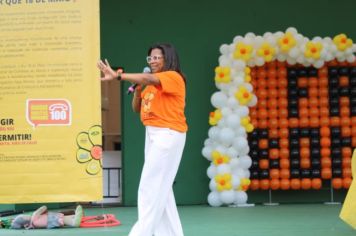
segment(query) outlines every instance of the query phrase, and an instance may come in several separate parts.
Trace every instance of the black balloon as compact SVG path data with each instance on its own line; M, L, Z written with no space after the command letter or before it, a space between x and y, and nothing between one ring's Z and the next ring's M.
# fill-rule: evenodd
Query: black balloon
M320 178L320 174L321 174L319 169L313 169L311 174L313 178Z
M293 178L299 178L300 174L300 170L298 169L291 169L290 174L292 179Z

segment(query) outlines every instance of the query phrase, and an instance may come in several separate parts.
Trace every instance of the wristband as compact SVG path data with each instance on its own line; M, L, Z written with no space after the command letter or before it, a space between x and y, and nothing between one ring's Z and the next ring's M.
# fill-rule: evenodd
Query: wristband
M124 68L122 67L118 67L117 72L116 70L117 74L117 80L121 80L122 79L121 76L123 72L124 74Z

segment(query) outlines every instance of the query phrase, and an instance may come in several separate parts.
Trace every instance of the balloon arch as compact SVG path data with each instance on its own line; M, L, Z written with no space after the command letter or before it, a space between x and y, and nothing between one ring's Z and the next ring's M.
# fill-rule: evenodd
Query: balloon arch
M249 32L244 36L236 36L231 44L223 44L220 48L219 66L215 67L215 82L218 89L211 97L211 104L217 109L210 113L209 122L210 128L202 150L202 155L211 162L206 174L210 177L208 202L211 206L234 205L246 204L248 197L246 191L250 189L317 189L321 187L321 180L334 178L333 183L337 186L335 178L348 187L352 177L341 172L341 178L333 173L333 168L323 162L331 162L330 155L330 122L340 125L326 110L332 109L331 100L322 99L332 97L330 87L331 83L329 66L355 65L356 45L344 34L337 35L333 38L327 37L315 37L311 39L304 36L291 27L284 32L266 33L261 37ZM343 117L349 116L348 129L356 129L356 110L351 114L346 111L342 112L342 107L350 108L350 102L356 102L356 66L351 70L347 69L347 73L351 74L351 79L344 79L344 84L349 87L345 93L350 94L350 99L334 114ZM343 163L351 160L351 148L356 146L356 139L349 134L346 148L342 149ZM319 149L312 148L317 139L312 139L313 131L319 141ZM341 83L343 75L339 68L335 73L341 72L336 83ZM343 96L341 88L337 97L338 105L342 103L339 98ZM349 166L344 164L342 171L347 172ZM297 148L293 149L293 140L297 140ZM298 132L297 139L291 138Z

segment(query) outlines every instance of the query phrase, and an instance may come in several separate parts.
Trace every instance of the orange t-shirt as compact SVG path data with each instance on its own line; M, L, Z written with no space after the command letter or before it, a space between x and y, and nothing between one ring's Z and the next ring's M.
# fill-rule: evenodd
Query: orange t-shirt
M166 71L153 74L159 79L161 84L158 86L148 85L143 91L141 95L142 100L141 107L141 120L145 126L165 127L181 132L186 132L188 129L184 112L185 106L185 83L181 75L174 71Z

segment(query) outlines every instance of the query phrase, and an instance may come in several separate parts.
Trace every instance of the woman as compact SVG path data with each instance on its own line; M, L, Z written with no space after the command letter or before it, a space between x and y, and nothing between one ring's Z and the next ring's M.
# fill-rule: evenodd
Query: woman
M185 103L185 78L180 69L179 58L173 46L169 44L158 44L151 47L148 51L147 62L151 68L151 73L124 73L120 70L116 72L111 68L107 60L98 62L98 67L103 73L102 81L117 79L137 84L132 103L133 111L140 112L141 120L146 127L145 148L145 161L141 175L140 183L138 193L138 220L131 230L129 236L182 236L183 232L176 205L172 187L181 159L186 139L187 125L184 113ZM142 92L142 85L145 86Z

